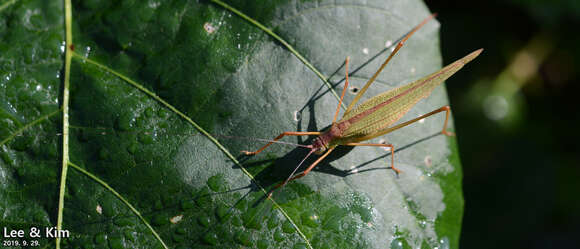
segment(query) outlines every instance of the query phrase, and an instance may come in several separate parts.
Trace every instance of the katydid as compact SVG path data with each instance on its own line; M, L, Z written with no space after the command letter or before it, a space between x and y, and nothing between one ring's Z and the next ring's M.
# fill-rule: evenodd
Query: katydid
M348 107L340 120L336 121L345 92L348 87L348 56L345 62L346 75L344 88L330 128L322 132L284 132L262 147L255 151L241 151L247 155L256 155L278 140L285 136L319 135L310 145L303 146L310 149L308 154L284 182L277 185L267 196L271 196L273 190L283 186L291 181L305 176L338 146L363 146L390 147L391 155L391 164L390 168L398 174L402 172L394 166L394 145L381 143L359 143L364 141L378 137L440 112L445 111L446 116L441 133L448 136L453 136L452 132L447 131L447 125L450 114L450 107L447 105L408 121L392 126L420 100L429 96L433 89L444 81L481 53L482 49L477 50L439 70L427 76L413 82L385 92L369 99L354 108L355 105L384 68L412 34L435 16L431 15L409 32L398 44L381 66L358 93ZM322 155L306 169L302 172L294 176L295 172L312 153Z

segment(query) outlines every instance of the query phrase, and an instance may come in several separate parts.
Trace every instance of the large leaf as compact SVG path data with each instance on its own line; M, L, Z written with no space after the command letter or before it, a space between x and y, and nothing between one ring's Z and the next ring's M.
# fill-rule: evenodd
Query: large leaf
M395 165L404 172L398 178L387 167L391 154L379 148L365 147L337 151L307 176L275 192L272 200L264 198L266 192L290 173L306 153L304 149L276 145L254 157L241 157L239 151L257 149L263 142L225 136L272 138L284 131L321 130L331 122L337 103L334 90L340 92L341 85L331 91L320 77L330 77L329 83L339 83L344 75L341 65L347 56L351 57L351 68L362 68L351 76L351 85L361 87L386 56L385 46L396 41L430 13L420 1L232 1L227 4L253 19L255 23L243 18L232 9L213 2L153 1L79 1L72 4L72 46L65 46L65 8L60 1L6 1L0 8L0 143L0 196L1 226L16 230L57 226L59 194L63 155L71 156L65 188L62 228L70 231L71 236L61 242L67 248L162 248L162 241L171 248L238 247L265 248L457 248L463 204L460 185L461 173L455 142L435 133L441 130L442 114L382 137L396 146ZM367 93L369 97L437 70L441 67L437 21L432 21L411 38ZM402 118L407 120L446 104L445 90L441 87ZM64 96L65 76L70 76L70 103L63 103ZM66 70L64 51L72 51L72 67ZM55 240L41 237L41 245L53 248ZM289 137L286 141L304 143L313 138ZM280 41L259 27L258 22L279 35ZM347 93L347 103L355 96Z

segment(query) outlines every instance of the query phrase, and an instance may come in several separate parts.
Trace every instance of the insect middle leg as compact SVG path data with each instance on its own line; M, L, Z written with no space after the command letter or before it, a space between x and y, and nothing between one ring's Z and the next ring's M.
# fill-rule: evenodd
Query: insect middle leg
M381 143L377 144L371 143L348 143L344 145L351 146L365 146L384 147L390 147L391 155L391 167L387 167L393 170L398 175L402 171L394 167L394 145L390 144L385 144Z
M264 146L259 149L255 151L240 151L243 153L247 155L253 155L257 154L261 152L266 148L272 144L276 141L280 139L285 136L294 136L313 135L319 135L322 133L320 132L284 132L282 133Z

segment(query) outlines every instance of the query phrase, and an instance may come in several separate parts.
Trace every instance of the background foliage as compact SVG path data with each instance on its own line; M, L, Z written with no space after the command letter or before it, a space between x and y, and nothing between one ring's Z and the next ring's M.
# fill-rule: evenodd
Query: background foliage
M576 197L580 186L579 147L576 143L580 137L577 127L580 120L578 106L580 51L578 47L580 40L577 30L580 24L580 2L572 0L548 1L537 0L479 1L427 1L431 11L440 13L438 18L442 24L441 33L442 54L445 62L450 62L471 48L482 47L486 49L466 74L458 74L447 81L458 134L458 141L465 175L463 180L466 205L461 238L461 248L578 248L580 229L580 200Z

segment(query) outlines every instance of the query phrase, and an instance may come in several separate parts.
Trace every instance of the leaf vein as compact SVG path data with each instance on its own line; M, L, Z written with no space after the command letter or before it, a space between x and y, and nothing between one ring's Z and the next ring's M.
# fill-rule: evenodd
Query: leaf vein
M140 220L144 223L153 234L156 238L163 246L164 248L168 249L168 247L159 235L147 221L134 206L130 204L128 200L127 200L120 194L111 187L105 182L96 176L85 170L73 163L69 161L68 163L71 167L87 176L93 180L100 184L108 190L125 204L134 214L138 216Z
M334 4L321 5L313 8L309 8L298 12L294 15L282 20L282 21L277 24L273 26L275 28L283 25L292 20L304 15L308 14L308 13L330 8L341 7L350 7L355 8L368 9L377 11L385 13L387 15L396 16L399 21L399 23L403 23L405 22L401 21L403 18L395 13L389 11L385 9L380 8L376 6L371 6L356 4L338 4L334 3Z
M166 107L185 120L201 133L207 137L212 142L231 160L254 182L266 196L267 192L235 157L214 137L206 131L189 117L148 89L124 75L104 65L90 59L81 56L73 52L72 55L76 58L82 61L85 61L95 66L113 74L124 80L127 83L140 90ZM296 229L300 235L305 241L309 248L313 248L304 234L297 225L291 218L272 198L268 198L273 204L289 221Z
M29 128L41 122L50 118L55 115L59 112L61 111L61 109L57 109L57 110L52 112L37 119L27 124L26 124L10 134L10 135L1 141L0 142L0 146L4 145L6 143Z
M234 13L257 27L285 46L293 54L308 68L319 77L328 88L338 101L340 98L330 83L328 77L324 75L305 58L291 45L285 40L271 30L255 20L244 14L238 10L218 0L213 0L211 1ZM342 108L346 109L345 103L341 103Z

